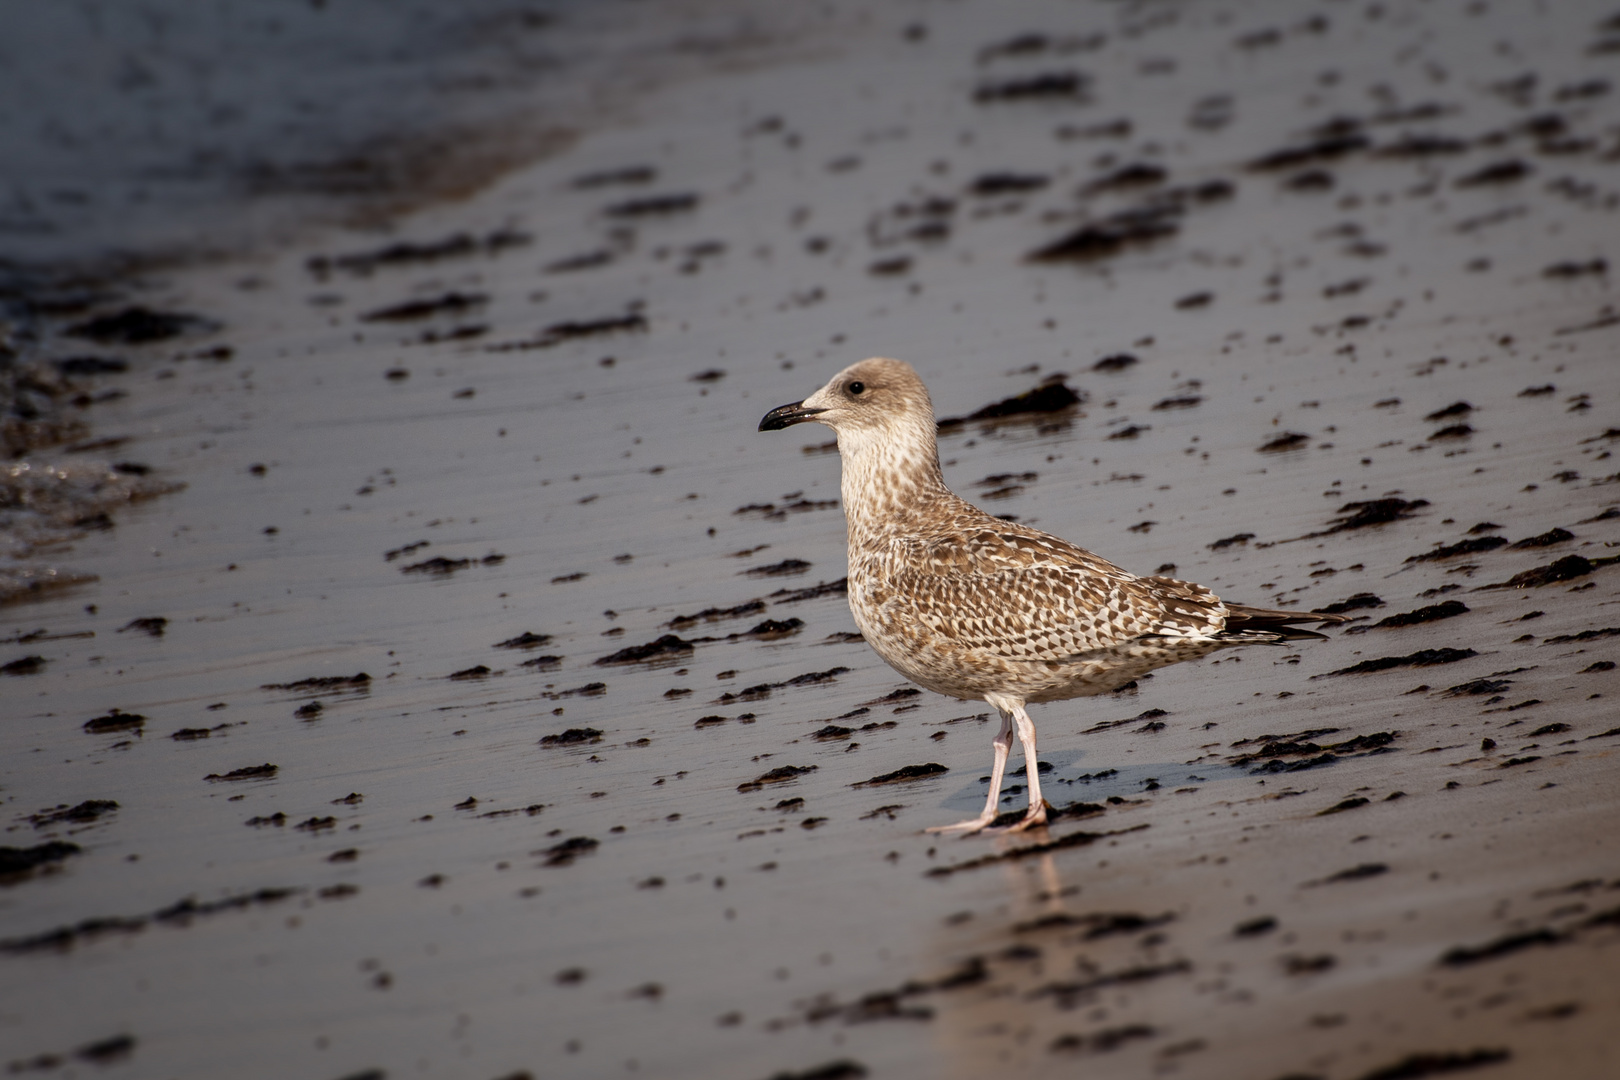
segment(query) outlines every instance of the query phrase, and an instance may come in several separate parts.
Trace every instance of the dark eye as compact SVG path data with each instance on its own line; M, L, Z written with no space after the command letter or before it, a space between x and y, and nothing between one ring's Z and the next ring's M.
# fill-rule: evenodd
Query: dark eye
M850 395L859 395L863 393L865 389L864 382L856 381L849 384L847 388Z

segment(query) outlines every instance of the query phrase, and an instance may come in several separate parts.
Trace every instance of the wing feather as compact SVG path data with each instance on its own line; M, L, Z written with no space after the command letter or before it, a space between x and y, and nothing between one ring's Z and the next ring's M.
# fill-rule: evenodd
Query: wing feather
M985 527L928 538L911 537L893 540L868 563L885 622L900 621L951 641L953 648L1024 662L1061 662L1147 636L1208 637L1220 631L1226 608L1214 594L1201 587L1163 577L1139 578L1093 554L1048 534L987 517Z

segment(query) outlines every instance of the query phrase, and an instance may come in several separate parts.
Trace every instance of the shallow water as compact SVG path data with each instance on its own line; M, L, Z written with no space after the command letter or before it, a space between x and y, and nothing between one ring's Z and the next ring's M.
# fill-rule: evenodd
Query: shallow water
M1607 274L1584 268L1612 247L1613 96L1580 87L1606 72L1604 12L1565 7L1536 23L1448 6L1378 15L1322 3L1318 28L1293 4L1214 10L971 4L866 15L834 7L790 50L766 31L706 74L673 77L560 152L381 232L346 232L140 280L140 303L206 315L224 329L139 349L90 423L182 491L124 509L49 559L98 582L4 611L10 659L40 655L42 672L3 678L9 846L68 840L84 850L0 890L5 1057L48 1074L99 1072L75 1051L126 1034L98 1057L128 1075L776 1076L847 1059L877 1076L980 1075L987 1069L1359 1078L1418 1054L1508 1075L1602 1076L1614 1059L1615 768L1613 635L1617 568L1538 587L1475 591L1566 555L1615 556L1620 405ZM742 510L839 498L824 429L757 434L759 416L873 353L915 362L944 416L961 416L1063 371L1089 400L1052 422L968 425L941 438L948 483L971 498L1030 480L986 503L1148 574L1164 564L1238 602L1314 607L1375 592L1364 623L1458 599L1466 614L1163 669L1133 692L1037 708L1050 800L1101 805L1038 836L941 840L920 832L977 807L993 728L983 704L916 696L859 641L841 596L772 597L844 576L839 510ZM1079 264L1025 262L1028 253L1157 190L1075 191L1136 161L1162 164L1172 185L1227 180L1232 196L1188 204L1176 234ZM1284 170L1244 166L1347 115L1371 144ZM766 619L803 619L796 635L712 641L658 663L596 665L626 645L744 633ZM1084 96L974 102L974 90L1073 68L1092 78ZM1411 562L1486 521L1513 542L1565 527L1571 540ZM479 241L455 255L345 269L339 257L463 234ZM1325 534L1347 502L1427 499L1401 521ZM1297 753L1238 764L1262 734L1321 746L1393 732L1383 748ZM1328 677L1360 660L1473 649L1445 664ZM1040 173L1048 185L1023 196L972 196L976 176ZM28 815L96 798L120 804L91 822L30 823ZM1467 141L1447 153L1379 154L1409 132ZM765 611L672 629L676 617L757 600ZM929 761L950 771L909 784L851 785ZM140 733L81 730L113 708L146 717ZM640 314L617 329L574 338L547 328ZM442 302L419 320L366 318L412 299ZM269 687L362 672L370 681L326 690ZM755 791L738 788L785 764L814 770ZM746 574L791 558L811 565L791 577ZM1463 183L1507 159L1529 175ZM469 563L448 573L401 572L434 557ZM583 728L600 741L542 746L541 738ZM1139 362L1113 374L1091 364L1124 351ZM272 779L205 780L269 763ZM1292 451L1258 450L1285 431L1306 435ZM527 649L497 647L527 630L551 639ZM1327 191L1283 184L1314 167ZM1083 134L1126 117L1129 135ZM222 342L229 361L186 358Z

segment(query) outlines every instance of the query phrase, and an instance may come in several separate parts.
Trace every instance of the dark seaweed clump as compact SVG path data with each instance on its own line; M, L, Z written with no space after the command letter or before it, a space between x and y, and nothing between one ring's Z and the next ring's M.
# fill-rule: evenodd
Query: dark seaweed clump
M1349 633L1364 632L1368 630L1398 628L1455 617L1469 612L1471 610L1459 601L1447 601L1442 603L1387 617L1369 626L1352 628Z
M738 785L738 792L757 791L766 785L786 782L816 770L819 766L813 765L800 767L788 765L772 769L753 780Z
M1542 644L1552 645L1596 640L1620 635L1620 627L1609 627L1611 628L1592 629L1568 635L1559 635L1547 638ZM1601 661L1591 666L1594 670L1606 670L1597 665L1607 663L1609 668L1614 667L1613 663Z
M1379 732L1325 744L1313 741L1322 735L1334 733L1337 729L1321 729L1284 736L1262 736L1257 740L1242 740L1233 746L1241 746L1258 740L1261 747L1230 759L1233 766L1243 767L1265 761L1264 765L1252 770L1253 774L1303 771L1332 763L1345 756L1386 752L1399 736L1399 732ZM1286 756L1309 759L1290 763L1283 761Z
M553 639L551 634L540 634L527 631L519 635L502 641L496 644L495 648L514 649L530 649L546 645Z
M83 850L76 844L59 841L51 841L46 843L27 848L0 847L0 879L23 875L41 866L61 861Z
M1433 561L1459 556L1487 552L1506 546L1510 543L1505 538L1497 536L1482 536L1473 539L1469 539L1406 558L1405 563Z
M367 687L372 679L368 673L361 672L351 676L337 676L311 677L284 684L263 684L259 689L268 690L293 691L322 691L346 689L357 689Z
M676 616L665 625L672 629L684 629L702 621L715 621L728 618L742 617L762 613L767 609L764 600L755 599L730 608L709 607L693 614Z
M789 558L776 563L752 568L746 571L747 575L752 577L789 576L800 574L811 568L812 564L808 561Z
M1156 202L1145 206L1128 208L1088 223L1029 254L1028 261L1039 263L1062 262L1092 262L1114 257L1131 246L1147 244L1174 236L1180 231L1181 206L1167 202Z
M924 764L906 766L900 769L873 777L868 780L851 786L861 786L878 785L922 779L940 775L948 771L947 767L938 763L926 763Z
M525 234L509 229L500 229L478 239L462 232L434 241L399 241L373 250L333 256L319 255L310 257L305 264L312 274L323 275L337 269L365 276L382 267L435 261L484 253L494 254L505 249L529 243L531 238Z
M1363 661L1355 665L1313 677L1317 678L1378 672L1404 667L1416 667L1431 666L1456 662L1477 655L1473 649L1438 648L1421 650L1403 657L1386 657Z
M1430 505L1428 499L1409 500L1391 497L1375 500L1344 503L1330 522L1330 528L1323 535L1389 523L1411 517L1417 509Z
M635 646L630 646L594 661L594 666L607 666L649 662L673 656L680 656L692 653L694 648L693 644L672 634L665 634L652 642Z
M120 804L114 800L98 799L88 799L70 807L60 807L28 816L27 820L37 829L60 823L85 824L92 822L106 814L120 809Z
M771 599L781 603L785 603L836 595L848 595L848 578L844 577L832 582L820 583L816 585L799 589L781 589L770 594Z
M602 739L602 731L592 728L567 729L563 732L544 736L540 741L541 746L553 746L576 745L598 742Z
M1477 1048L1467 1052L1429 1052L1412 1054L1396 1062L1365 1074L1362 1080L1407 1080L1475 1069L1509 1060L1512 1055L1507 1048Z
M155 922L166 925L187 925L195 918L276 903L303 892L300 888L263 887L252 892L233 895L214 900L201 901L188 897L149 914L130 916L108 916L87 918L78 923L23 937L0 940L0 952L21 954L48 949L65 950L82 941L112 933L135 933ZM322 897L344 895L321 890Z
M1374 594L1366 592L1353 595L1342 601L1335 602L1313 610L1314 613L1325 614L1342 614L1355 610L1367 608L1377 608L1385 606L1385 602Z
M127 714L114 707L108 714L86 721L83 725L83 730L89 733L100 734L124 731L139 731L146 722L146 716L139 714Z
M188 333L217 329L217 325L201 317L182 313L158 312L139 306L131 306L118 312L93 318L69 328L65 333L69 336L92 340L105 344L143 344L166 340Z
M1275 453L1299 448L1309 441L1310 435L1294 432L1285 432L1274 437L1259 447L1259 452L1268 453Z
M1061 377L1056 377L1031 390L983 407L965 417L952 417L939 420L937 426L942 431L953 429L969 423L1014 417L1054 413L1076 406L1084 400L1083 394L1068 386Z
M263 765L239 768L224 774L208 774L203 778L207 781L234 781L264 779L273 778L278 773L278 766L267 763Z
M599 841L591 837L578 836L562 841L541 853L545 856L544 866L563 866L572 864L579 856L593 852L599 845Z
M1547 532L1520 540L1510 546L1515 550L1546 547L1574 539L1574 534L1562 528L1555 527Z
M1578 555L1567 555L1549 564L1522 572L1503 582L1482 586L1486 590L1498 589L1540 587L1574 579L1588 575L1601 566L1620 561L1620 556L1594 560L1590 560Z
M407 301L369 312L359 317L366 322L396 322L421 320L444 314L461 314L481 307L488 302L488 296L483 294L466 294L449 292L437 297Z
M981 104L1058 98L1063 99L1078 99L1082 97L1089 81L1085 76L1072 71L1042 73L1031 76L982 83L974 89L973 100Z

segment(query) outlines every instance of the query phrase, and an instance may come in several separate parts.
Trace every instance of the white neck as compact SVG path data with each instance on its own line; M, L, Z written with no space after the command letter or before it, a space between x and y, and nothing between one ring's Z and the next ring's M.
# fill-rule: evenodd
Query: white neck
M938 505L939 500L957 501L943 481L931 415L894 432L839 431L839 447L842 460L841 490L848 526L850 547L858 550L898 533L915 533L913 523L917 516Z

